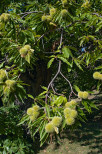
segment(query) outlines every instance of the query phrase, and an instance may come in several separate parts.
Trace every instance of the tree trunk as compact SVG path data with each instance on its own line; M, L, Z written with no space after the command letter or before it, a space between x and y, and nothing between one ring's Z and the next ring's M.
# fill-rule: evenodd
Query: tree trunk
M47 87L49 82L50 82L51 78L51 70L49 69L47 69L47 64L43 61L39 60L36 65L36 67L35 67L33 72L29 71L28 73L28 71L24 74L22 75L21 79L26 83L30 85L30 86L27 87L26 90L27 88L27 93L31 94L35 97L36 96L42 92L42 90L41 86L43 86Z

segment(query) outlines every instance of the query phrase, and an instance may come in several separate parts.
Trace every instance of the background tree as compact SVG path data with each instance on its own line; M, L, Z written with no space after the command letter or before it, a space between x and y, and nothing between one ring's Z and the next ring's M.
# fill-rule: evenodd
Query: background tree
M65 128L73 129L80 125L81 121L85 121L86 117L84 111L85 108L89 113L92 112L92 108L96 108L93 101L89 100L89 94L92 95L92 90L97 88L99 91L100 89L102 77L101 76L102 42L101 38L102 18L101 14L102 2L101 0L94 1L82 0L78 1L74 0L51 1L45 0L46 1L35 0L34 2L30 1L13 1L12 4L9 0L3 7L3 1L0 2L2 7L1 6L0 27L0 49L1 53L0 64L0 95L4 111L7 112L5 109L6 107L15 109L17 107L25 114L22 119L19 125L25 122L28 126L32 137L34 138L35 134L39 132L41 147L47 139L52 139L52 137L60 134L59 132ZM97 85L97 81L93 80L93 75L94 71L99 69L100 72L99 77L94 77L94 78L99 80ZM76 100L79 96L80 104ZM18 115L16 119L20 119ZM28 113L25 113L26 109Z

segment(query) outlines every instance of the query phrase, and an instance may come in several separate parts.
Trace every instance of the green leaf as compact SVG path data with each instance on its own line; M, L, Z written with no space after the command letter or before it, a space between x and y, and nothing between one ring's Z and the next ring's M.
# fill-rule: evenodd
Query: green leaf
M73 69L68 67L67 71L68 69L68 73L72 71L71 70Z
M47 123L47 121L44 121L42 124L41 128L40 126L40 140L42 140L43 135L45 131L45 126Z
M39 131L41 126L43 122L42 120L40 123L39 121L39 125L35 130L33 134L34 137L35 135L38 131Z
M97 91L100 91L101 84L99 80L97 86Z
M80 46L82 46L85 40L85 38L83 38L80 42Z
M50 109L48 105L46 104L45 106L48 118L49 116L50 118Z
M34 101L34 97L30 94L28 94L28 97L33 99Z
M28 53L25 58L25 59L30 65L30 60L31 54Z
M88 66L90 62L90 55L91 54L87 53L86 58L86 65Z
M72 65L66 60L66 59L62 57L57 57L60 59L65 63L70 66Z
M71 46L68 46L68 48L72 50L77 52L78 51L75 47ZM71 53L70 53L71 55L73 54Z
M44 114L43 116L42 116L38 118L36 119L38 120L36 120L32 123L28 126L30 127L36 127L38 124L39 126L39 124L45 116Z
M62 124L61 129L64 129L66 125L66 123L65 118Z
M67 46L65 46L62 48L62 52L65 58L69 58L69 50Z
M98 109L94 103L92 102L90 102L90 107L94 108L98 110Z
M49 136L48 132L47 134L46 132L46 130L43 134L42 138L40 140L41 142L40 147L43 145Z
M91 107L89 106L87 101L83 100L82 99L82 103L86 110L90 113L92 112Z
M20 126L18 125L24 124L24 122L29 120L29 116L28 115L24 115L20 121L17 125Z
M56 98L55 101L52 102L52 106L57 105L58 107L63 104L62 103L66 104L65 103L67 102L67 98L63 96L60 96Z
M50 59L50 60L47 65L47 66L49 69L52 64L54 60L54 58Z
M47 91L49 89L47 87L43 86L41 86L41 88Z
M0 65L0 68L2 68L5 62L6 61L2 62Z
M77 65L79 69L83 71L82 67L80 65L76 59L74 59L75 64Z
M48 92L46 91L45 91L39 94L41 95L38 96L42 96L46 94Z
M102 64L101 66L95 67L95 70L102 69Z
M74 89L78 92L80 91L79 87L76 85L74 85Z

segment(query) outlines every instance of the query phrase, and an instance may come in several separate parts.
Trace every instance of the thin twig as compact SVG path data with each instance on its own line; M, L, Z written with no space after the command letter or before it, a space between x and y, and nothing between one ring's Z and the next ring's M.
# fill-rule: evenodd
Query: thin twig
M69 97L69 102L73 93L76 97L78 95L74 93L72 86L69 80L60 72L61 76L68 82L71 89L71 91Z
M30 12L26 12L18 14L19 15L27 14L28 16L28 14L37 13L42 13L42 11L28 11Z
M29 14L25 14L20 18L22 19Z
M47 105L47 100L50 87L51 87L55 94L56 93L57 94L54 89L52 85L54 81L60 72L61 68L61 60L59 60L59 64L57 73L55 75L51 81L50 82L48 86L48 91L45 97L45 102ZM61 48L63 37L63 28L61 32L60 43L60 48Z
M30 14L35 13L40 13L41 12L42 14L42 11L33 11L29 12L25 12L17 15L24 15L21 17L23 20L24 17Z
M48 96L48 98L51 100L49 101L53 101L51 97Z
M102 16L97 13L92 13L92 15L95 15L102 18Z
M12 66L14 67L6 68L6 71L9 71L15 68L16 68L16 66Z
M53 78L50 82L48 86L48 91L45 97L45 102L47 105L47 100L50 87L60 72L61 66L61 61L59 59L59 65L58 70L54 77Z
M44 44L43 37L42 40L43 49L45 49Z
M21 75L21 73L20 73L17 78L16 81L19 80L19 79Z
M44 37L46 33L45 33L38 38L40 39L36 39L38 40L36 42L37 42L42 38ZM35 43L35 44L36 44L37 43Z
M51 83L51 87L54 93L55 94L61 96L65 96L62 94L60 94L56 92L52 84Z
M63 28L61 32L60 44L60 48L61 48L63 37Z

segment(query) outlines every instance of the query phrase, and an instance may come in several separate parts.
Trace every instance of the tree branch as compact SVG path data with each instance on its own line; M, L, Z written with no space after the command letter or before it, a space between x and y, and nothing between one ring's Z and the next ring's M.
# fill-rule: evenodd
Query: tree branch
M78 95L74 93L72 86L69 80L60 72L61 76L68 82L71 89L71 91L69 97L69 102L70 100L70 99L73 93L75 96L79 96Z
M102 18L102 16L97 13L92 13L92 15L95 15Z
M54 77L53 78L50 82L48 86L48 91L45 97L45 102L47 105L47 101L49 90L52 84L60 72L61 66L61 61L59 59L59 65L58 70Z
M50 87L51 87L54 92L55 92L53 86L52 85L54 81L60 72L61 68L61 60L59 60L59 64L57 73L55 75L51 81L50 82L48 86L48 91L45 97L45 102L47 105L47 100ZM63 36L63 30L61 31L60 44L60 49L61 47Z
M22 15L26 14L29 15L27 14L37 13L41 12L42 14L42 11L28 11L30 12L26 12L18 14L18 15Z
M56 92L52 84L51 83L51 87L54 93L55 94L61 96L65 96L62 94L60 94Z

